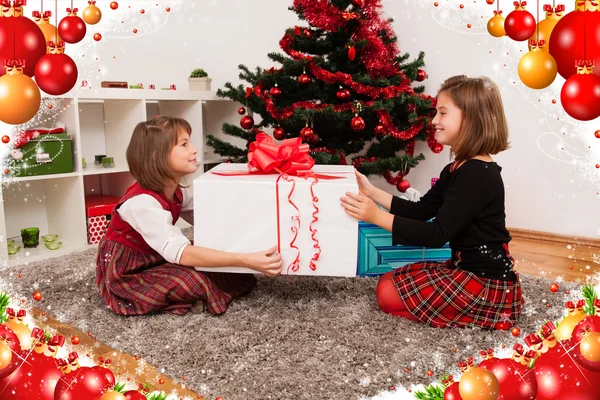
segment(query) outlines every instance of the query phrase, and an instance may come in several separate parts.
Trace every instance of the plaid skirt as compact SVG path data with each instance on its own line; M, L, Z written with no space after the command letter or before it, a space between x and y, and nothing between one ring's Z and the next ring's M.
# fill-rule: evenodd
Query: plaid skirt
M404 266L395 270L392 279L407 310L420 321L435 327L480 327L497 329L515 325L520 314L523 303L519 278L514 282L482 278L468 271L452 268L450 260L443 263L417 263Z
M139 315L158 312L166 312L182 315L186 314L195 302L202 300L206 303L206 307L211 314L223 314L233 299L250 293L256 283L256 277L251 274L232 274L212 272L200 272L190 268L166 262L159 254L146 254L132 249L118 242L103 239L99 245L96 263L96 282L102 298L109 308L119 315Z

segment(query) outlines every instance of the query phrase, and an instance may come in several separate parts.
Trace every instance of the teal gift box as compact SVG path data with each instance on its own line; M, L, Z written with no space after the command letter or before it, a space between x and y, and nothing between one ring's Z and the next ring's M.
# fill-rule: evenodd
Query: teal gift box
M427 261L432 262L438 262L445 261L451 258L451 250L447 242L442 248L429 248L416 246L392 245L392 233L378 226L360 221L359 226L358 251L358 258L357 275L364 276L371 276L380 275L397 268L404 266L408 264Z
M69 134L43 134L31 140L19 149L23 156L21 160L15 160L15 164L13 168L13 176L18 177L33 176L73 172L73 162L72 141Z

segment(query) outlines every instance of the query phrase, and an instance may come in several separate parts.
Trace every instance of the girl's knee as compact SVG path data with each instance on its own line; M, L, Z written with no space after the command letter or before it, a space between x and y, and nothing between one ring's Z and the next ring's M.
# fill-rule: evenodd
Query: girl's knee
M380 280L377 286L376 292L378 304L381 310L387 313L392 313L398 311L402 308L402 301L395 285L390 276L388 279L384 279L385 274Z

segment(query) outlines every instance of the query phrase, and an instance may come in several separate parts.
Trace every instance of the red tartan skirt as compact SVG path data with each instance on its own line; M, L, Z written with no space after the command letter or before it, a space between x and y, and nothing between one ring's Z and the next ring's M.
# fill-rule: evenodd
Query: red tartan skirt
M223 314L233 299L250 293L256 283L256 277L251 274L232 274L212 272L200 272L188 267L167 263L159 254L146 254L132 249L118 242L103 239L99 245L96 263L96 282L102 298L110 309L121 315L139 315L158 312L166 312L182 315L186 314L195 302L201 300L205 302L208 310L211 314Z
M392 279L407 310L419 321L435 327L471 327L498 328L499 324L511 326L515 325L520 314L523 302L519 278L514 282L482 278L468 271L451 268L450 260L443 263L415 263L393 270Z

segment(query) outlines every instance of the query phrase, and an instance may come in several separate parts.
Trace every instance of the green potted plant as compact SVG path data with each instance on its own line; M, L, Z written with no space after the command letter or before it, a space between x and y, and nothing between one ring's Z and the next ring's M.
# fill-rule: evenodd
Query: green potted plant
M211 91L211 83L212 79L208 76L207 72L200 68L195 68L190 74L188 79L189 85L189 90Z

